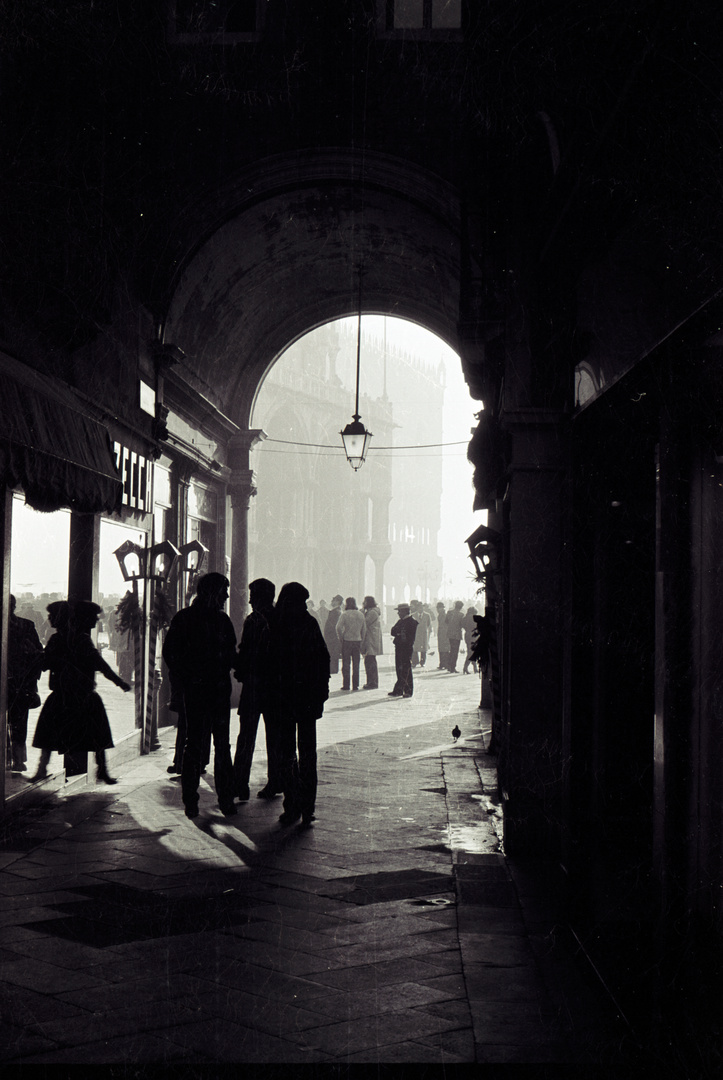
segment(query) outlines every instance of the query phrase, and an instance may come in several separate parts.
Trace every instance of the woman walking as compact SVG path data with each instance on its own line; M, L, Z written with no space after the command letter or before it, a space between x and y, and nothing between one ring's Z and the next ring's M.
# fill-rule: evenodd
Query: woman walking
M44 704L37 722L33 745L41 750L39 768L31 782L42 780L48 775L47 767L53 750L63 754L95 751L98 780L108 784L118 782L108 774L105 751L114 746L106 711L101 698L95 690L95 673L99 672L127 693L131 686L111 669L92 643L90 632L96 624L102 609L91 601L79 601L72 605L61 601L48 606L48 617L56 632L48 641L43 660L43 668L50 671L49 683L51 692Z

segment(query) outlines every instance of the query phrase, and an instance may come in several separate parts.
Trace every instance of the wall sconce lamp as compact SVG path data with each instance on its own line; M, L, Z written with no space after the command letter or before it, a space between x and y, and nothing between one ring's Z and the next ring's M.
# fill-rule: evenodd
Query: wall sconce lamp
M486 582L490 580L494 574L498 573L498 559L500 534L484 525L480 525L466 541L469 549L469 556L473 562L478 580Z
M181 552L167 539L153 546L148 551L148 558L146 578L165 583L168 579Z
M181 566L181 570L194 575L199 573L208 554L209 549L198 540L194 540L182 546L178 552L182 560Z
M123 578L126 582L141 579L155 580L164 583L168 580L179 554L178 549L167 540L148 548L144 548L132 541L126 540L114 553L119 565Z

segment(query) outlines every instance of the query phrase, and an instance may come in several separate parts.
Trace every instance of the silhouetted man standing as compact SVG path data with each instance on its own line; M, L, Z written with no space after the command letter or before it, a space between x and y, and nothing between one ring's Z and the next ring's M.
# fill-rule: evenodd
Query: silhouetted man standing
M10 739L11 766L13 771L25 772L27 751L26 744L29 709L40 706L40 699L37 692L37 681L40 675L43 650L34 622L15 615L16 597L10 595L10 607L8 645L7 713Z
M249 778L260 716L263 711L267 752L267 783L258 793L258 797L271 799L282 791L280 772L278 722L274 721L267 695L265 674L267 669L270 631L270 626L274 613L275 584L264 578L259 578L249 584L249 596L252 612L244 621L235 669L235 676L242 684L239 708L239 732L234 760L234 793L239 800L246 801L249 797ZM283 662L283 658L276 658L277 662Z
M395 686L388 696L410 698L413 693L412 654L418 623L410 614L410 606L406 604L400 604L397 609L399 620L391 629L391 634L394 640L395 652L395 661L397 678Z
M204 750L212 734L214 743L214 778L220 810L227 816L237 813L233 800L233 769L230 751L230 723L231 671L236 661L236 639L233 624L223 608L228 597L229 581L224 575L212 572L199 577L197 585L197 595L190 606L183 609L174 616L165 639L163 656L175 683L180 689L187 728L182 764L181 785L186 817L197 817L199 802L198 793Z

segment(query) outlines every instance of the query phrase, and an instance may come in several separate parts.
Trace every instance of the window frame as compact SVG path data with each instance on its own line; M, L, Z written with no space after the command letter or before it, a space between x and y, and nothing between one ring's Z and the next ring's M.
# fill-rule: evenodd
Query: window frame
M465 25L466 9L467 0L460 0L461 7L460 14L460 26L455 28L451 27L436 27L432 25L433 0L422 0L423 11L422 16L423 26L410 28L394 27L394 10L395 0L377 0L377 14L376 18L377 34L379 38L394 40L432 40L437 41L444 40L459 41L463 40L463 30Z

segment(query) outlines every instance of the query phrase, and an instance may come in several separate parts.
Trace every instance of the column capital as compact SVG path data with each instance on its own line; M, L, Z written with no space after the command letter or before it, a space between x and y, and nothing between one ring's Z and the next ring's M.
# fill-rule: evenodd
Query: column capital
M191 478L194 470L194 463L186 459L177 458L172 461L170 468L171 475L176 482L186 487L190 485Z
M248 508L250 499L257 494L256 478L254 470L238 468L233 471L228 485L228 489L233 509Z
M262 429L248 429L232 436L228 441L229 464L234 473L250 468L250 451L255 445L268 437L266 432Z

